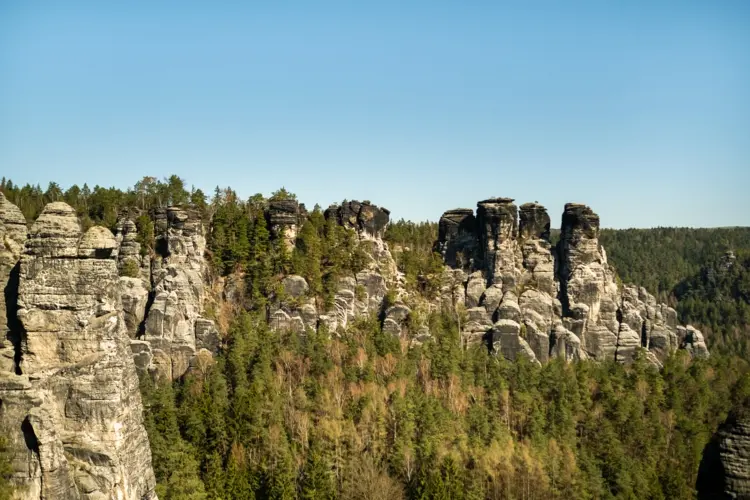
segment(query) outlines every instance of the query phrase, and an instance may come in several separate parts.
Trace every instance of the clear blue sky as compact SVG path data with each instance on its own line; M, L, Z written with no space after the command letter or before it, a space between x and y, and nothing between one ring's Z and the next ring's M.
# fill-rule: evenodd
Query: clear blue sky
M750 0L448 2L442 1L303 2L19 1L0 2L0 173L18 182L131 186L144 175L166 176L174 172L205 191L229 184L243 197L285 186L310 206L348 199L369 199L392 210L392 217L435 221L443 211L492 196L510 196L521 202L537 200L548 207L556 227L565 201L591 204L607 227L750 225Z

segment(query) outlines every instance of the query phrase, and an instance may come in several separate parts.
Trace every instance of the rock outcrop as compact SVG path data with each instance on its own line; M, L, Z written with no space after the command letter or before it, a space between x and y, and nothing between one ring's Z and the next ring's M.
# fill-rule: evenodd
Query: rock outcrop
M267 222L272 234L276 237L283 237L286 244L289 249L294 247L295 241L306 212L304 206L292 199L286 199L282 200L271 200L266 211Z
M476 253L476 219L472 209L466 208L449 210L441 216L438 227L439 237L435 250L442 254L446 264L451 267L463 269L470 269L473 265Z
M606 253L599 243L599 217L587 205L568 203L563 213L560 240L554 249L550 243L550 219L545 208L537 203L525 203L518 209L511 198L493 198L478 202L476 217L467 209L449 210L440 220L438 241L435 246L449 267L443 278L443 304L465 305L468 320L461 326L465 342L487 341L494 350L511 359L520 354L544 363L551 357L560 356L570 359L613 359L630 362L641 351L656 365L676 349L685 348L695 357L706 357L708 353L702 334L696 328L678 326L676 311L661 303L642 288L619 285L613 269L608 265Z
M732 411L704 451L700 467L696 486L698 491L698 498L707 500L719 498L736 499L750 499L750 404L746 403Z
M9 323L15 353L13 370L0 372L0 422L9 433L13 470L12 481L22 487L22 498L87 499L119 498L136 500L155 498L149 443L142 421L142 407L136 371L132 358L122 310L117 264L117 242L111 232L101 227L93 227L83 234L74 210L63 202L47 205L29 232L19 261L17 282L13 277L6 284L6 317L15 315L18 321ZM13 225L14 243L19 243L25 234L25 224L21 227L18 212L1 199L3 226Z
M364 260L362 270L351 275L339 277L332 307L327 308L308 294L308 285L302 276L288 276L283 279L281 298L275 297L269 316L269 323L272 328L301 332L323 326L331 333L342 330L358 317L374 313L382 313L384 322L388 318L383 308L386 295L390 289L398 292L403 289L403 277L397 268L396 263L383 237L389 221L389 211L368 202L348 201L338 205L333 205L324 211L324 217L350 232ZM302 221L289 217L282 221L278 214L279 210L270 202L267 217L271 224L276 222L288 229L295 219L300 226ZM400 312L388 322L389 331L400 334L405 320ZM284 235L289 234L285 228Z
M339 224L347 228L355 231L362 236L368 236L372 238L382 239L389 221L390 213L387 209L376 206L367 201L362 202L354 201L350 201L337 205L333 205L326 209L324 215L326 219L334 218Z
M12 338L21 330L17 325L17 293L20 270L19 260L27 237L27 230L26 221L20 210L6 199L0 191L0 284L3 289L3 302L0 306L0 372L11 372L16 369L18 352L17 348L20 344L20 339Z
M155 209L150 215L153 222L155 238L153 255L142 255L140 246L135 237L135 223L126 218L118 223L118 236L120 253L118 264L121 274L123 269L137 269L137 276L127 275L120 277L120 290L123 302L126 323L138 369L148 370L157 378L176 379L185 374L194 358L202 348L216 353L220 338L212 321L203 317L207 263L204 256L206 247L205 230L199 214L194 210L177 207Z

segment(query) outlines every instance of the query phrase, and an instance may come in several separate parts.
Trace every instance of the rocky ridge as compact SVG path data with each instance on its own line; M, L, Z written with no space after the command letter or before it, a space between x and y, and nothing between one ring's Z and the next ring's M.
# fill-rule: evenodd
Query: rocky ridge
M570 360L583 359L631 361L641 348L651 362L658 364L677 348L685 348L698 358L709 355L701 332L692 327L678 326L676 311L660 303L644 289L629 285L619 285L614 272L607 262L606 253L599 243L599 217L587 205L568 203L563 211L560 240L554 248L550 243L550 219L544 207L533 202L517 207L510 198L492 198L478 202L476 216L471 209L456 209L445 212L439 221L439 238L435 249L443 255L447 268L443 274L442 302L466 311L461 333L468 343L486 341L496 350L511 360L520 355L542 363L557 356Z
M2 369L0 373L0 422L9 437L14 481L23 499L153 499L155 484L148 439L142 420L143 411L136 372L131 355L122 308L117 265L117 241L109 230L94 226L83 234L74 210L65 203L49 203L27 233L21 212L0 195L0 234L4 243L0 269L5 285L4 315L6 332L2 349Z
M306 328L315 330L323 326L330 332L342 331L348 324L359 316L383 312L384 299L389 290L399 291L403 289L403 279L383 237L389 221L389 211L367 202L350 201L337 205L332 205L323 212L326 221L332 221L355 234L357 243L366 260L364 268L355 274L339 278L333 306L327 309L313 298L308 296L308 285L302 276L289 275L282 280L283 299L275 301L269 315L269 324L276 329L303 332ZM286 235L296 234L301 221L295 217L282 218L278 215L279 209L271 201L268 218L275 232ZM393 310L390 318L386 319L392 331L398 334L406 319L402 310L405 306L401 303L399 311ZM296 201L286 200L284 213L304 214L304 207L292 208Z

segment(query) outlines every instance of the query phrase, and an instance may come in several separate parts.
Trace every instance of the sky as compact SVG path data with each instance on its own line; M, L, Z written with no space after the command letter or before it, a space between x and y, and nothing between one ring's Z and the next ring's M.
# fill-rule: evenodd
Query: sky
M128 2L4 0L0 6L0 173L18 183L131 187L142 177L177 175L207 192L229 185L242 197L286 187L309 206L363 198L390 209L392 219L437 220L446 209L475 206L478 200L500 195L545 204L557 228L565 202L587 203L600 215L603 227L709 226L750 226L750 2L744 0L520 1L308 1L250 2L132 1Z

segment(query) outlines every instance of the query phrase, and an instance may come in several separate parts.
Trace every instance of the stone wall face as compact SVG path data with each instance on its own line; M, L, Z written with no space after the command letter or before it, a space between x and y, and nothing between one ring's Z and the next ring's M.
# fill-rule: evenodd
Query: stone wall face
M117 243L111 232L101 227L93 227L83 234L73 208L63 203L48 204L29 232L18 265L18 278L6 283L6 316L15 314L18 321L8 323L14 354L12 370L8 370L7 356L0 377L0 421L9 430L13 456L14 482L23 486L22 498L77 499L121 498L128 499L155 498L149 443L142 421L143 411L136 372L131 355L122 309L117 264ZM4 225L10 209L6 206L2 213Z

